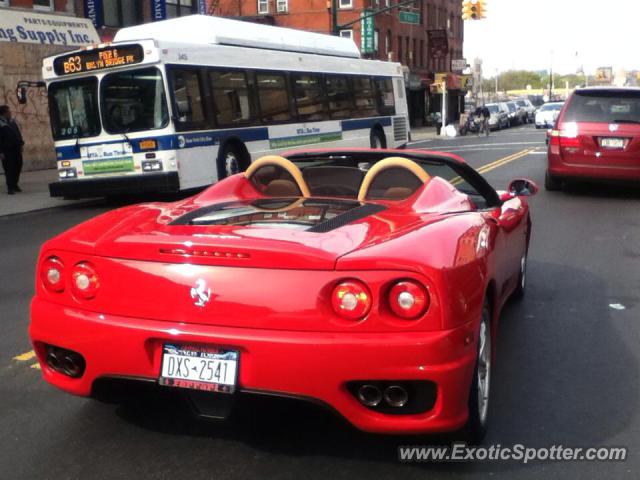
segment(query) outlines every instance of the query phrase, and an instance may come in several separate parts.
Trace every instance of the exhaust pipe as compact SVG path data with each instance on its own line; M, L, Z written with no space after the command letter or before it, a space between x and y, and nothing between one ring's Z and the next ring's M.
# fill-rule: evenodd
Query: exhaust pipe
M64 372L69 376L74 378L79 376L82 369L81 365L79 364L78 360L74 354L71 353L64 356L62 362L62 368Z
M368 407L374 407L378 406L381 402L383 397L381 390L376 385L366 384L361 386L358 390L357 394L358 398L362 404Z
M46 347L46 352L45 361L48 367L57 372L75 378L81 377L84 372L86 364L84 359L79 353L50 345Z
M51 349L48 350L46 357L46 362L48 366L54 370L59 370L61 367L61 363L55 350Z
M383 396L385 401L389 406L399 408L404 407L407 403L409 399L409 395L406 389L399 385L392 385L385 388Z

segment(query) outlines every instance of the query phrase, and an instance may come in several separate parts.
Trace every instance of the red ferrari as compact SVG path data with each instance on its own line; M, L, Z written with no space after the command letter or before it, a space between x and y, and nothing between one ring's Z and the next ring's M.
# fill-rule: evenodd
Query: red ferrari
M423 433L466 429L479 440L486 428L497 319L507 299L524 294L531 222L526 197L536 193L538 186L525 179L513 180L506 192L497 192L458 156L424 151L366 150L292 152L284 157L271 156L256 160L246 172L227 178L194 197L177 202L136 205L112 211L77 226L45 243L40 254L31 316L30 335L46 381L74 395L95 396L97 382L108 379L148 382L183 391L201 413L215 416L220 403L231 404L242 394L267 394L308 399L328 406L363 431L394 433Z

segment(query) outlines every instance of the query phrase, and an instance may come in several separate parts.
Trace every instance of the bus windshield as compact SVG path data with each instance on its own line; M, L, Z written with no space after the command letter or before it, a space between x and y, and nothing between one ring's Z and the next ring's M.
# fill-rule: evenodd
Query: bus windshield
M105 130L111 134L135 132L163 128L168 124L169 118L162 75L156 67L144 69L114 73L105 76L101 83L101 92L103 119Z
M53 138L57 140L80 138L95 136L100 133L100 125L97 96L97 81L95 77L78 80L52 83L49 89L50 106Z

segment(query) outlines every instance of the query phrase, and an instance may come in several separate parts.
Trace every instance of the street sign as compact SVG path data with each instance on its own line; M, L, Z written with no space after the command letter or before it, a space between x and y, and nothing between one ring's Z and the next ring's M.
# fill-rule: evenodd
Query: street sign
M399 21L402 23L410 24L414 24L416 25L420 24L420 14L416 12L406 11L401 10L400 12L399 10Z
M462 72L467 66L467 64L466 59L451 59L451 70L455 72Z
M370 9L365 9L361 14L361 53L366 54L375 52L375 46L374 42L375 34L374 16L364 17L372 12Z

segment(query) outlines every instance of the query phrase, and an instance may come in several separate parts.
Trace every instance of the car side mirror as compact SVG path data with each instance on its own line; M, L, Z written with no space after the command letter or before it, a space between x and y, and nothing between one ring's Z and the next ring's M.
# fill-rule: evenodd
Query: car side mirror
M25 87L18 87L16 90L16 94L17 100L19 104L26 104L27 102L27 88Z
M508 192L513 196L532 196L538 193L539 189L538 185L534 182L528 179L523 178L519 178L511 181L508 187Z

